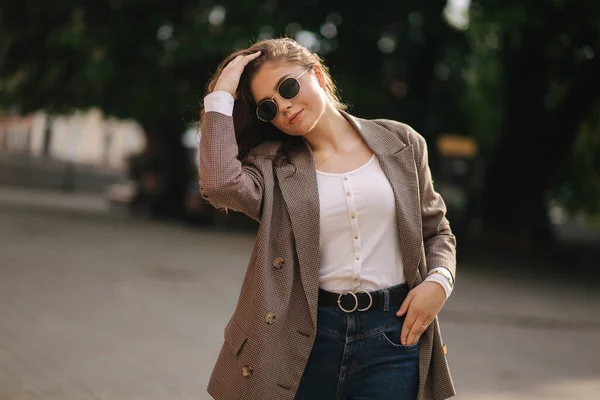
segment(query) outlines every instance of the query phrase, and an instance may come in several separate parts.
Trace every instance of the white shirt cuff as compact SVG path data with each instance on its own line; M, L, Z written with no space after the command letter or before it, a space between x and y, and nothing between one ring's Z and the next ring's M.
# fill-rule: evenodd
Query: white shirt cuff
M233 96L229 93L225 91L214 91L206 96L204 99L204 108L206 112L218 112L228 116L232 116L233 112L234 104L234 100Z
M446 294L446 299L448 299L449 298L451 294L453 289L448 282L448 280L443 276L439 274L433 274L427 277L426 277L425 281L427 281L436 282L442 286Z

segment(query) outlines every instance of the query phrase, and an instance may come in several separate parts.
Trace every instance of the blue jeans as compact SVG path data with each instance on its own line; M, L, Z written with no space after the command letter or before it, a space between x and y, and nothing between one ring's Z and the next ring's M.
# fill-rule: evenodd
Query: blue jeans
M400 336L404 318L395 315L400 306L391 306L386 310L371 310L347 314L338 308L332 308L319 305L317 335L314 345L296 395L296 400L381 400L386 399L413 400L417 398L419 374L419 345L400 345Z

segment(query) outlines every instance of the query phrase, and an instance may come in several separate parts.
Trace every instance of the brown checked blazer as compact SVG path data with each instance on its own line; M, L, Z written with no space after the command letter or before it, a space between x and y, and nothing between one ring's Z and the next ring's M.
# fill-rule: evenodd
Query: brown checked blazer
M294 398L316 336L320 257L319 242L319 201L316 173L308 144L291 154L292 165L275 166L271 160L281 144L274 142L264 142L240 163L237 158L238 149L235 139L233 118L216 112L206 112L201 129L199 176L202 196L214 206L243 212L260 223L255 243L235 311L224 331L224 343L209 381L208 392L217 400L290 400ZM432 267L445 266L455 275L455 240L445 216L446 206L434 188L429 168L426 141L408 125L388 120L366 120L343 114L357 129L376 156L393 189L395 199L404 273L410 288L420 284ZM455 390L448 367L437 317L420 339L420 362L419 400L439 400L454 396Z

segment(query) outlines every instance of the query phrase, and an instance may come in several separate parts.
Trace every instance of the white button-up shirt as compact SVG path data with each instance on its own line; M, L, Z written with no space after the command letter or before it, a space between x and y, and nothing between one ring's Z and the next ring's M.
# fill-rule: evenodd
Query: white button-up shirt
M340 174L317 171L317 176L320 205L320 252L321 256L320 279L320 287L331 292L340 292L360 290L373 291L396 285L405 282L401 257L399 249L399 236L397 227L394 195L390 184L373 154L368 162L355 170Z

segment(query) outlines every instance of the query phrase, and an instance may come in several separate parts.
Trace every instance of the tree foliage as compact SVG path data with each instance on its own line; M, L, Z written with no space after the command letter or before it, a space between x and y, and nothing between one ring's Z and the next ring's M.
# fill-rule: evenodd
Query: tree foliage
M460 79L458 62L440 67L447 54L464 44L463 35L452 30L440 17L446 0L422 3L415 0L404 2L380 2L367 13L363 3L334 1L323 4L316 1L284 2L273 0L216 3L206 0L195 1L185 0L146 2L135 0L32 2L5 0L0 15L0 107L14 107L24 113L42 108L55 114L98 105L109 115L137 119L148 135L151 153L163 175L166 191L172 198L163 206L174 207L185 189L186 171L179 139L185 125L196 121L206 83L219 62L234 49L266 37L293 36L324 56L348 101L358 115L401 119L420 127L427 136L448 127L459 127L464 122L451 99Z
M594 190L581 190L587 185L597 185L597 170L578 171L573 165L581 165L582 155L589 150L575 145L581 139L594 146L596 142L583 138L599 135L591 123L595 117L593 111L598 108L600 83L596 72L600 70L600 58L596 52L600 47L599 4L593 0L529 2L507 2L492 0L479 0L472 5L472 25L468 33L472 45L468 60L467 80L469 84L464 103L470 111L473 133L482 144L483 156L481 166L485 170L476 192L476 200L484 225L489 229L514 235L516 230L521 236L551 235L547 212L548 198L567 182L571 189L570 208L582 207L594 199ZM592 162L588 162L585 167L593 168Z
M598 107L599 35L600 4L594 0L552 0L536 2L473 0L469 29L463 31L451 27L442 16L448 0L361 3L337 0L293 2L274 0L249 0L242 2L224 2L180 0L149 2L134 0L75 1L71 0L30 2L5 0L0 8L0 107L15 107L23 113L42 108L55 113L98 105L109 115L137 119L145 129L153 156L164 179L168 200L163 205L165 209L176 207L189 178L180 140L185 125L196 121L206 83L219 62L230 52L262 38L292 36L323 56L353 113L363 117L396 119L409 123L431 141L440 133L451 132L475 136L481 147L481 179L475 189L476 210L489 225L499 224L523 229L537 224L549 193L575 208L598 200L595 190L581 190L596 178L593 172L574 175L597 166L597 157L580 155L597 145L597 124L590 120L593 108Z

